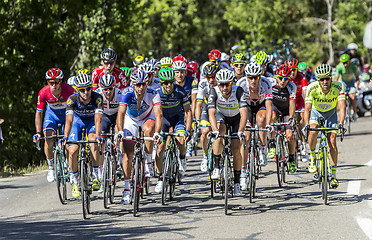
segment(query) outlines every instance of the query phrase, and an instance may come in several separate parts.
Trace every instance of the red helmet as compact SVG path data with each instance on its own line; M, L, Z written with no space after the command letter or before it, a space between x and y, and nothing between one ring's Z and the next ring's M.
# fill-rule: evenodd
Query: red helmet
M45 76L46 78L46 80L59 79L63 79L64 75L62 71L58 68L52 68L48 70L47 71Z
M213 49L213 51L212 49L208 55L209 59L212 60L220 60L221 58L221 52L219 50L215 49Z
M279 76L285 77L289 77L291 75L291 71L289 67L288 66L283 64L284 65L280 65L276 70L276 74Z
M290 68L297 68L299 64L299 61L297 59L293 58L291 59L286 60L284 64L288 66Z
M187 63L187 59L181 55L177 55L179 56L174 57L172 62L181 61Z
M194 70L195 71L198 67L199 69L199 66L197 62L195 61L191 61L187 64L187 68Z

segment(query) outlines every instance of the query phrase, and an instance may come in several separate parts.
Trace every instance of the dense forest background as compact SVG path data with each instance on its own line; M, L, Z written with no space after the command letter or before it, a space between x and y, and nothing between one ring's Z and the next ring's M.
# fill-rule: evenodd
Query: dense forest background
M364 29L367 22L371 20L372 1L348 0L280 0L229 0L202 0L66 0L3 0L0 4L0 118L6 119L2 126L5 142L0 145L0 171L7 169L14 169L40 163L45 157L43 153L36 150L31 137L35 133L34 118L38 91L46 84L45 71L53 66L63 69L66 79L78 69L83 67L92 70L100 64L99 54L104 48L111 47L118 53L117 65L131 67L133 58L139 54L149 57L159 58L180 53L190 59L201 61L207 60L207 53L214 48L229 53L232 46L241 45L238 50L245 53L249 47L254 51L261 48L271 53L277 46L271 44L271 40L278 39L278 44L285 38L297 43L293 50L299 60L307 62L311 66L326 60L337 59L337 52L353 41L359 46L358 51L362 56L368 56L368 50L362 46Z

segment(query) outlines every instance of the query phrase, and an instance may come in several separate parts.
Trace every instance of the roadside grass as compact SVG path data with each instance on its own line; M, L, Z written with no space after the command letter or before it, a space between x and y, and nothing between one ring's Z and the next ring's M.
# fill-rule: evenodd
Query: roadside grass
M39 165L30 165L24 168L17 169L5 166L4 169L1 169L0 174L0 178L4 178L18 176L22 176L26 174L35 173L36 173L40 171L46 170L48 169L48 165L46 161L42 161L44 162Z

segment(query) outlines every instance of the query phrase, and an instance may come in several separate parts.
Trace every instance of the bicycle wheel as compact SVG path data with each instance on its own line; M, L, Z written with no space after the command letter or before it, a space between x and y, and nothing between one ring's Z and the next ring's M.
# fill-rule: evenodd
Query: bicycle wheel
M169 168L171 170L170 173L169 187L170 189L169 194L170 200L173 200L175 195L175 191L176 183L178 176L178 168L179 168L177 160L174 158L173 158ZM172 155L175 156L175 154Z
M348 98L346 101L346 121L348 134L352 133L351 132L351 108L350 103Z
M106 209L108 208L109 196L110 192L109 185L110 180L109 176L110 164L110 159L109 154L107 151L104 156L103 173L103 179L102 177L104 190L103 193L103 198L104 208Z
M251 148L249 160L249 169L248 167L249 175L249 197L250 203L253 203L253 199L255 194L255 186L256 182L255 173L256 169L255 164L255 151L254 146L251 146Z
M89 180L88 177L88 166L84 159L80 158L80 182L81 186L80 187L82 196L82 200L83 218L86 219L87 219L87 215L89 214L89 209L90 199L88 191Z
M229 166L228 162L229 160L227 155L225 155L224 160L224 172L223 170L224 186L225 193L224 197L225 203L224 209L225 207L225 215L227 215L228 211L228 201L229 187L230 189L229 183L230 179L229 178Z
M54 164L55 178L58 194L60 201L62 204L66 204L67 197L66 188L66 181L65 174L64 161L62 156L62 152L58 149L57 148L54 152Z
M163 164L163 174L162 172L163 180L162 197L161 202L162 200L162 205L165 205L167 192L169 183L170 175L170 162L172 161L173 157L172 158L172 153L169 148L166 152L165 154L165 158Z
M322 184L322 199L324 200L324 204L327 205L328 203L328 196L327 198L328 190L328 168L327 163L328 159L327 150L326 148L323 148L323 153L322 170L322 177L323 175Z
M139 209L139 193L140 195L139 188L139 178L140 164L140 160L137 155L135 158L134 172L133 181L133 199L134 197L133 204L133 215L136 216Z
M286 172L282 169L284 168L283 157L284 157L281 146L282 146L282 141L280 136L278 136L276 142L276 154L275 158L277 169L277 178L279 187L283 187L283 172Z
M117 163L115 157L113 157L113 162L111 164L111 173L109 189L110 194L109 200L110 198L110 203L112 204L114 203L115 189L117 180L118 182L118 177L116 173L117 169Z
M143 189L145 188L146 181L144 169L144 159L142 159L142 161L140 163L140 168L139 175L140 173L139 179L140 193L141 199L144 199L144 193Z
M214 194L216 191L216 181L211 179L212 172L214 168L214 161L212 151L212 149L211 148L208 152L208 170L209 176L211 187L211 198L214 198Z

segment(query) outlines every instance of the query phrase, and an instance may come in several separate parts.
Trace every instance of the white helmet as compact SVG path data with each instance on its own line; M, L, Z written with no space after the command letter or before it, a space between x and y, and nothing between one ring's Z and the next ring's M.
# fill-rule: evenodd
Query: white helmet
M221 61L229 61L230 60L230 56L224 52L222 52L221 55Z
M92 80L90 75L88 74L78 74L74 79L74 84L77 88L84 87L92 85Z
M70 77L67 81L67 84L71 86L74 86L74 82L75 76Z
M152 64L151 64L147 62L143 63L139 66L139 70L140 69L146 72L147 74L152 73L155 71L155 70Z
M234 71L232 71L227 69L223 69L219 71L218 71L216 75L216 79L218 83L228 83L233 81L235 77Z
M172 68L174 71L183 70L187 70L187 66L186 62L180 61L175 61L174 63L173 61Z
M255 62L250 62L252 63L247 64L244 70L246 75L249 77L250 76L259 76L261 75L263 70L262 69L261 65Z
M353 43L349 43L351 44L348 44L347 48L350 50L357 50L358 48L357 44Z

